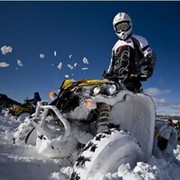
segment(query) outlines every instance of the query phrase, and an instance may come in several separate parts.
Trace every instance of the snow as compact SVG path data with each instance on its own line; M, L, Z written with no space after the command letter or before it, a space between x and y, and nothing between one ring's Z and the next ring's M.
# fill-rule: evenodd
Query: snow
M0 62L0 68L3 67L8 67L10 65L8 63L4 62Z
M77 65L77 63L74 63L74 67L78 66Z
M45 58L45 55L43 54L39 54L39 55L41 59Z
M60 63L56 65L52 64L51 65L56 67L60 70L65 67L67 66L69 70L73 70L79 66L81 66L80 61L79 63L75 62L67 63L64 67L62 62L58 62ZM12 53L13 48L10 46L5 45L1 47L1 52L4 56L5 55L9 53ZM0 61L0 68L5 68L11 65L5 61ZM83 57L82 61L85 66L89 65L89 60L85 57ZM21 60L17 59L17 65L20 67L23 67L24 65ZM41 59L45 59L46 55L43 53L39 53L40 60ZM53 56L56 57L57 57L58 52L55 49L53 52ZM86 71L90 68L86 67L82 67L81 69L82 71ZM75 75L71 73L70 74L72 75L65 75L65 78L69 78ZM69 54L68 58L69 60L72 59L72 54ZM67 60L64 60L64 64L66 61ZM18 67L15 68L17 71Z
M8 118L1 115L0 116L0 179L9 180L19 180L24 179L25 176L27 180L38 179L51 179L51 173L56 172L54 171L59 171L59 165L60 161L53 159L47 158L37 153L35 147L29 146L25 146L12 144L12 135L15 129L19 124L18 120Z
M23 65L22 61L18 59L17 62L18 65L22 67Z
M88 70L88 68L86 67L84 68L81 69L83 70Z
M57 67L59 68L57 69L62 69L62 64L63 66L62 62L60 62Z
M69 76L70 75L65 75L65 79L66 77L68 80Z
M1 113L0 116L0 180L21 180L25 179L30 180L47 180L51 179L58 180L68 180L67 175L71 174L72 170L71 164L68 164L68 162L62 159L57 159L48 158L38 153L35 147L30 145L17 145L12 143L12 137L15 130L21 122L13 118L8 117ZM142 162L138 162L133 171L128 164L121 165L118 170L118 171L112 174L110 173L106 174L104 180L159 180L178 180L180 176L180 146L178 145L176 150L173 151L176 157L176 160L172 162L169 162L163 159L157 159L152 156L148 159L147 163ZM101 174L96 174L93 180L101 180Z
M11 53L13 48L10 46L3 45L5 46L1 47L2 54L5 55L8 53Z
M85 57L84 56L83 60L82 60L84 64L89 64L89 62L87 58Z
M67 64L68 68L72 70L74 68L73 65L69 64Z

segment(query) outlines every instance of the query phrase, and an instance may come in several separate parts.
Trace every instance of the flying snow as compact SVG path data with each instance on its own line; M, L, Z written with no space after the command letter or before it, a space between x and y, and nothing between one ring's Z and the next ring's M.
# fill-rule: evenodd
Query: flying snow
M23 62L22 64L21 60L18 59L17 62L18 65L22 67L23 66Z
M64 63L60 62L57 67L57 68L61 70L63 65L63 64Z
M72 70L74 68L71 64L67 64L68 67Z
M77 63L74 63L74 67L77 67Z
M4 55L13 51L11 50L14 49L10 46L3 45L5 46L1 47L2 54L4 54ZM67 64L67 67L71 70L72 70L78 66L78 64L79 63L75 62L72 64ZM11 64L9 64L5 62L0 62L0 68L3 67L7 67ZM88 59L85 56L82 60L83 64L84 64L88 65L89 63ZM63 64L64 63L60 62L59 63L57 66L58 69L61 70L63 66ZM18 66L22 67L23 66L23 62L22 64L21 60L18 59L17 62ZM41 53L40 52L39 56L42 60L43 59L45 58L45 54ZM82 68L80 69L82 70L88 70L88 67L84 67ZM56 56L57 56L57 51L53 51L53 55ZM70 54L68 58L70 59L72 58L72 54ZM69 75L67 75L64 76L67 78L67 76L69 77ZM54 66L54 64L51 65Z
M1 68L5 67L9 67L7 66L11 65L5 62L0 62L0 68L3 67Z
M89 64L88 60L85 56L83 59L83 63L85 64Z
M88 67L86 67L82 68L83 72L85 70L88 70Z
M1 48L2 54L6 55L7 53L11 53L13 48L10 46L6 46L6 45L2 47Z
M65 79L66 77L68 80L69 76L70 75L65 75Z
M46 57L45 56L44 54L40 54L40 58L42 59Z

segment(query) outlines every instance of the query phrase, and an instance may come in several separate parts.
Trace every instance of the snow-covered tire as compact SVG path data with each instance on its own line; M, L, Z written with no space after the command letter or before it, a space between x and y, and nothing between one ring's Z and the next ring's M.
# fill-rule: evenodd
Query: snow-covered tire
M37 132L36 128L33 125L32 121L28 118L26 118L24 122L19 125L19 127L18 127L13 135L13 143L20 144L29 144L34 145L36 144Z
M128 132L121 130L112 129L103 133L99 133L94 139L88 142L80 156L78 158L73 168L73 172L70 179L73 180L93 180L97 179L100 180L105 175L110 172L111 173L116 172L121 164L125 164L129 163L132 169L135 166L138 161L142 161L143 157L143 154L139 145L135 138L128 133ZM98 178L95 177L98 175Z

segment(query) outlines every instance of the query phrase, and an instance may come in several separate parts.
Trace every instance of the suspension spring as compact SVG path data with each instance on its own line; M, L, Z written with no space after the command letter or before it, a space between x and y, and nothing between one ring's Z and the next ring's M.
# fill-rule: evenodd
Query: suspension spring
M110 109L110 105L109 105L105 103L101 103L99 106L99 115L97 123L97 126L104 125L108 125L109 123L109 117Z

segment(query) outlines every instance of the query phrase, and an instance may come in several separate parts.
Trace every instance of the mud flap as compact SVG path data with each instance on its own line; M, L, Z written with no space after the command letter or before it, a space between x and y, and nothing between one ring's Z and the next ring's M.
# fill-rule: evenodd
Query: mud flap
M34 146L36 145L37 131L35 127L33 128L32 129L29 133L29 135L28 133L25 139L25 143L27 144L30 144Z
M152 153L153 141L154 134L155 120L155 108L154 103L151 97L142 93L138 94L127 92L128 93L124 96L124 100L122 101L117 102L113 107L110 113L110 123L117 125L120 125L121 128L130 132L132 136L134 136L140 144L140 145L145 156L145 161L147 161L149 157L150 157Z

